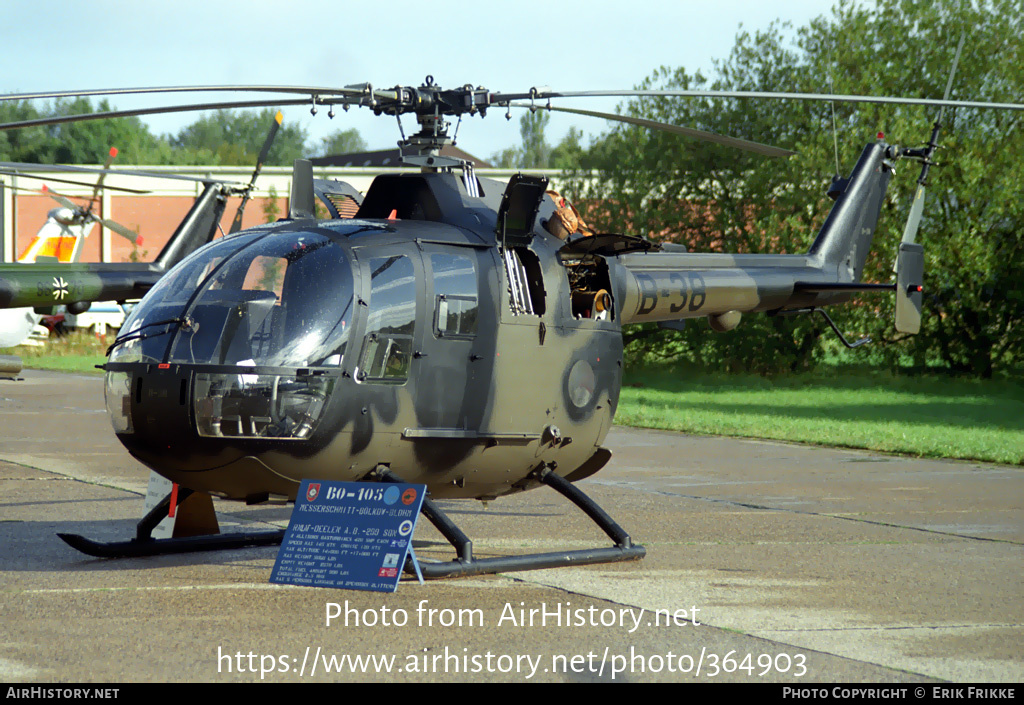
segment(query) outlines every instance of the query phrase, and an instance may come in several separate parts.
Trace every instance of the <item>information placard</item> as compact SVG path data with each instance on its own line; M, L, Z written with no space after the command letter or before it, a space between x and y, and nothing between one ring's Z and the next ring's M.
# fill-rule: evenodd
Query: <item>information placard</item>
M395 592L411 543L414 529L426 491L426 485L304 480L270 578L275 583L387 592Z

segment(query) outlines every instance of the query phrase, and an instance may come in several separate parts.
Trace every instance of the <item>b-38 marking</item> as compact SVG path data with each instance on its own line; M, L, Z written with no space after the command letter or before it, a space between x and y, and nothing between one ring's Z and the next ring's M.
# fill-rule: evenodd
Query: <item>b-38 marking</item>
M654 275L646 273L639 273L635 275L641 289L641 299L637 314L641 316L651 313L659 306L659 300L663 306L666 300L670 301L667 309L672 313L678 313L687 308L694 313L706 303L706 287L704 279L699 273L691 272L685 274L670 272L671 273ZM659 278L663 283L659 286Z

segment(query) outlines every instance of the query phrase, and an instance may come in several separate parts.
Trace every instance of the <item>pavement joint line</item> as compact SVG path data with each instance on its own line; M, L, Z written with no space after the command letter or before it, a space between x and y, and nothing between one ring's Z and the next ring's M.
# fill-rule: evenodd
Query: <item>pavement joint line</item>
M969 540L1024 546L1023 542L989 537L973 536L875 520L871 520L837 513L817 512L770 506L719 498L687 494L652 488L645 488L636 483L594 480L594 484L602 484L606 486L626 488L663 496L684 498L764 511L780 512L799 515L830 518L892 528L902 529Z
M1021 628L1024 624L1014 623L983 623L977 624L921 625L903 625L881 626L810 628L776 629L766 629L757 631L767 633L784 633L862 631L903 631L926 630L961 629L1013 628Z

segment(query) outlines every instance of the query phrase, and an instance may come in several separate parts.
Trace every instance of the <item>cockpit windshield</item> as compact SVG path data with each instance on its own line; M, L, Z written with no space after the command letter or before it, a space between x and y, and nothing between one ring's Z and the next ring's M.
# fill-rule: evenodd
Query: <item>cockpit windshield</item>
M110 362L148 361L193 364L290 367L340 366L344 355L353 317L353 268L344 248L324 233L288 231L268 234L258 233L221 240L190 257L164 277L136 310L123 329L125 335L139 334L113 350Z

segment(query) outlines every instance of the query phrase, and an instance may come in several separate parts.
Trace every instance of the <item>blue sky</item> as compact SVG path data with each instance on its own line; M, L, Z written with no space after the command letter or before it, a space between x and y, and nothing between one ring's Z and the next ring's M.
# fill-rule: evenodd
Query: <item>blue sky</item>
M376 86L419 85L429 73L444 87L470 83L498 91L518 91L544 85L563 90L625 89L632 87L661 65L711 72L712 60L727 58L740 27L751 32L765 28L774 20L786 20L798 28L820 14L829 14L832 3L824 0L790 0L783 4L733 0L635 0L631 2L596 0L522 0L507 2L438 0L361 2L310 0L223 2L216 0L136 1L9 0L2 4L0 92L176 85L267 84L341 86L369 81ZM307 108L288 108L284 120L302 125L314 138L355 126L372 149L392 147L399 137L394 118L375 117L366 109L339 114L331 121L322 109L314 119ZM492 111L485 120L462 121L458 146L484 158L519 141L517 114L507 123L503 111ZM588 118L553 114L547 137L554 144L574 124L591 135L602 132L608 123ZM156 133L175 132L195 117L188 115L147 119ZM591 100L578 106L612 112L616 102ZM119 108L135 107L141 100L121 97L113 101ZM406 117L407 134L414 123Z

